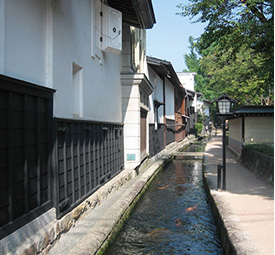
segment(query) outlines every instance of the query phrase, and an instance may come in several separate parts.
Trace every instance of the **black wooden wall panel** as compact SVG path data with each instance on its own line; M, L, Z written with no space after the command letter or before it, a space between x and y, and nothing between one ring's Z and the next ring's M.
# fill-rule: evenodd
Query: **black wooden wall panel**
M159 129L155 130L155 124L149 124L149 152L151 157L155 155L161 151L165 148L164 141L164 124L158 124L158 128Z
M50 175L50 159L52 148L52 102L54 90L49 89L1 75L0 76L0 171L1 175L0 182L0 238L5 236L43 212L52 206Z
M56 201L58 218L62 216L81 202L90 195L103 184L118 173L124 168L123 135L123 126L119 124L103 123L76 120L60 119L56 119L57 132L56 136L57 140L56 156L57 160L57 194Z
M166 130L166 145L167 145L175 141L175 120L167 119L166 120L167 127Z
M0 239L4 237L48 210L55 205L58 217L60 217L80 203L124 168L123 124L103 123L75 120L53 119L53 90L15 79L0 75L0 171L1 175L0 182Z

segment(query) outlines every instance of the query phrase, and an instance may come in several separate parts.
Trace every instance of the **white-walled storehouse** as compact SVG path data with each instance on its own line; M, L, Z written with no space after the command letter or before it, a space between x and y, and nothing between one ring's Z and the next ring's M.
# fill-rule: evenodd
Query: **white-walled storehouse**
M107 40L109 35L105 35L105 31L102 24L107 21L98 14L105 6L97 0L87 1L31 1L14 0L10 1L2 1L1 16L1 59L0 72L4 75L37 84L41 86L55 89L54 100L54 116L62 118L73 118L121 123L121 91L120 74L122 69L121 50L122 43L120 42L120 49L114 54L101 50L101 36L103 41ZM122 38L122 13L117 11L118 19L117 36ZM110 11L105 7L103 11Z
M149 98L149 140L150 154L151 156L156 154L162 150L169 144L175 141L179 141L183 139L185 135L185 91L182 87L177 75L171 63L171 62L152 57L147 56L148 71L150 80L153 84L154 88L153 92Z
M210 116L210 101L203 98L203 94L195 91L195 77L196 73L194 72L179 72L177 74L183 86L186 89L187 93L187 105L188 117L189 117L186 129L188 133L194 133L195 129L195 125L197 121L198 114L204 115L205 119L204 126L205 124L205 126L209 124Z
M198 107L197 103L198 97L197 93L195 90L195 77L196 73L194 72L178 72L177 74L181 83L186 90L187 92L187 114L189 118L188 120L186 129L188 134L194 134L195 132L195 125L197 122L197 117Z
M186 90L193 91L195 91L195 78L196 72L177 72L177 74L179 78L180 81Z
M5 238L31 221L51 211L58 218L62 217L114 176L124 169L127 155L133 153L129 151L124 152L125 135L129 133L127 125L134 121L141 125L143 110L148 111L148 96L152 91L152 87L144 72L142 64L145 60L145 39L141 45L137 45L145 33L144 29L153 27L155 20L151 0L143 1L139 0L113 1L101 0L1 0L0 5L0 110L1 117L0 132L0 167L2 182L0 189L2 196L0 203L0 239ZM125 88L129 85L126 81L130 77L135 91L135 82L138 82L139 92L125 102ZM137 110L131 106L136 96L139 97L139 120L132 120L126 109ZM10 247L5 243L5 249L15 249L16 244ZM136 158L140 161L142 156L137 154ZM23 238L28 238L26 231Z
M228 147L234 151L239 155L241 155L242 147L243 145L253 143L263 143L268 144L274 147L274 106L245 106L233 112L233 117L228 121L229 129Z

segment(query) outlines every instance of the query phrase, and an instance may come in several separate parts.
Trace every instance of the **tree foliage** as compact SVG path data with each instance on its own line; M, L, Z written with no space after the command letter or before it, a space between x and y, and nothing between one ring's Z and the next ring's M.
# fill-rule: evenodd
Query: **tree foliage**
M213 100L215 97L215 95L211 89L208 89L209 79L205 76L204 72L201 67L199 54L197 53L197 49L196 45L192 36L190 36L189 39L190 47L189 45L190 50L190 54L184 54L184 58L186 66L189 69L184 71L196 72L197 73L195 77L195 90L198 92L203 93L204 97L209 100Z
M184 16L190 16L192 19L197 18L195 22L207 22L206 29L195 45L198 52L202 57L200 64L201 71L209 78L208 88L216 93L226 92L232 96L236 96L240 97L242 102L248 101L254 104L264 103L265 98L273 98L274 84L274 23L273 16L274 4L273 0L189 0L189 5L179 5L182 11L180 14Z

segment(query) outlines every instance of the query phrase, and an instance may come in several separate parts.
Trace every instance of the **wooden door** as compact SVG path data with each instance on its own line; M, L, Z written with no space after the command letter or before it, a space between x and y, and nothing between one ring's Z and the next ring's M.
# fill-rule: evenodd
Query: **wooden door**
M141 109L140 114L140 147L141 161L146 155L146 148L147 142L146 144L147 131L146 133L147 125L147 120L146 122L147 116L147 111L146 111L143 109Z

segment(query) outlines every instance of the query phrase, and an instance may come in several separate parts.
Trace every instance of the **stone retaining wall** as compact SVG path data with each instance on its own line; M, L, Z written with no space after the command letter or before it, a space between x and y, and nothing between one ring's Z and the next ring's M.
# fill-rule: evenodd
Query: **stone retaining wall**
M0 245L0 254L20 254L24 255L35 254L47 254L49 250L61 236L63 234L70 230L75 225L76 221L82 218L89 212L98 206L117 190L123 186L127 182L136 176L136 172L133 170L124 170L103 186L100 188L92 195L66 215L58 220L53 220L49 222L46 226L44 226L37 232L31 236L31 234L26 240L26 235L25 236L24 241L18 240L18 231L12 234L1 240ZM23 234L27 234L28 229L34 229L39 222L39 219L37 219L31 222L19 229Z
M259 178L266 183L273 186L274 184L274 158L266 155L262 153L252 150L246 147L243 147L242 150L241 158L240 160L242 165L249 169L252 172Z

